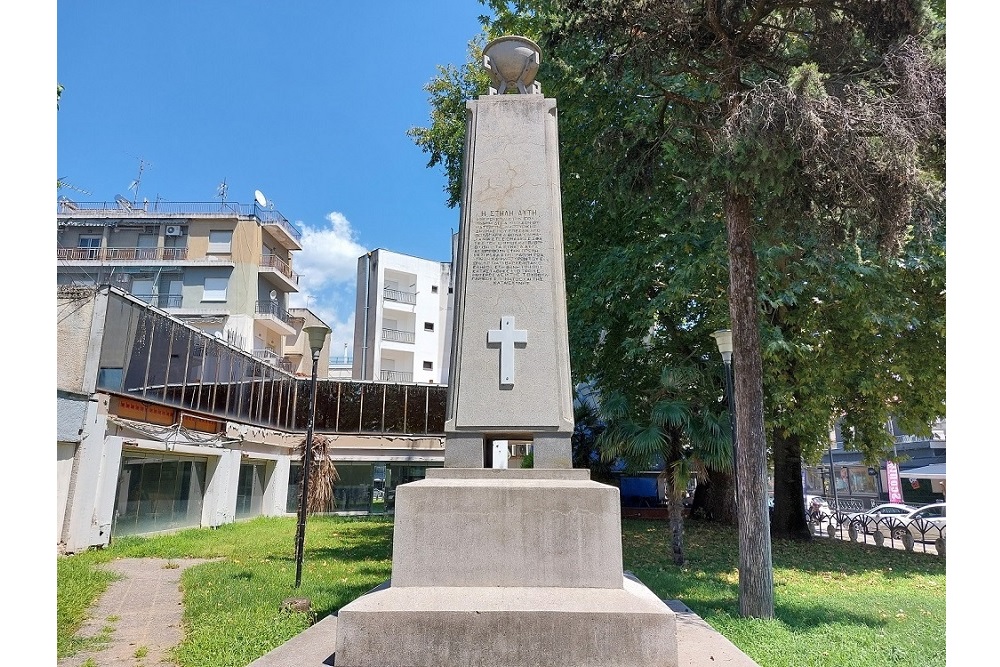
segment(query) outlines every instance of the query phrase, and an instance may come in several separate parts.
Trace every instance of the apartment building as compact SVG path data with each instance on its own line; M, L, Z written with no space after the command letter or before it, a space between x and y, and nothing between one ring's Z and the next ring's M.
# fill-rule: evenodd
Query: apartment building
M308 322L288 310L288 295L298 291L299 276L293 270L293 253L302 249L301 232L277 211L267 207L262 197L250 205L228 202L144 202L138 205L120 196L113 202L80 203L64 198L59 201L57 213L57 285L62 286L114 286L200 330L220 338L264 362L290 372L310 374L312 357L302 349L301 330ZM329 349L321 357L320 370L325 376Z
M451 349L453 302L452 264L419 258L382 249L376 249L358 258L357 293L352 371L353 379L403 382L447 384Z

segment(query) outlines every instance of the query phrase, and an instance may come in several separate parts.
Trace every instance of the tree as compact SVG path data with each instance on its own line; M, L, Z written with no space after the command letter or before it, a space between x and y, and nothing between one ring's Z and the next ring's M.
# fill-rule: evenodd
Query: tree
M829 351L851 349L813 326L825 324L811 312L818 309L850 319L852 306L864 305L864 288L842 293L836 308L818 308L806 298L787 303L809 282L833 284L845 275L860 284L875 269L887 283L927 280L920 261L937 252L927 235L943 223L944 87L943 64L943 5L937 3L859 2L643 2L627 0L492 2L494 33L517 32L534 38L543 48L543 90L559 98L566 252L574 372L581 356L597 358L591 350L620 347L628 364L642 354L642 324L656 338L706 324L723 324L727 307L734 335L740 486L740 608L743 615L763 617L774 615L764 476L767 462L763 383L783 389L767 405L772 441L778 440L776 475L789 480L800 459L825 439L833 419L854 420L855 445L873 435L874 418L888 409L907 411L915 421L944 406L913 397L913 379L938 365L892 351L898 343L943 360L943 324L934 316L944 298L917 287L916 306L885 301L862 318L870 324L893 320L895 306L925 311L906 328L877 326L851 344L875 346L880 352L859 357L890 364L884 374L860 363L847 373ZM674 234L686 224L700 251L725 223L729 305L717 301L709 282L694 281L685 314L666 326L650 314L659 292L636 288L654 283L620 272L617 293L637 312L633 318L612 316L598 295L574 289L578 276L599 274L612 264L627 265L654 247L657 226ZM684 258L672 254L646 272L669 275L672 293L698 272L676 270ZM764 282L782 263L793 266L807 261L815 272L775 286ZM791 483L776 482L776 516L792 515ZM854 247L865 257L854 274L842 259ZM794 428L789 425L796 400L812 406ZM639 367L634 385L648 386L651 377ZM621 374L606 373L601 382L621 382ZM617 255L617 261L603 262L601 252Z
M601 403L600 411L608 426L596 439L604 461L624 460L628 470L644 470L662 462L664 467L663 477L667 491L671 532L672 558L676 565L684 565L682 502L690 476L703 476L704 461L712 459L717 466L728 457L729 433L718 415L699 406L696 398L705 384L701 376L703 369L697 364L663 368L657 389L634 405L621 393L614 393Z

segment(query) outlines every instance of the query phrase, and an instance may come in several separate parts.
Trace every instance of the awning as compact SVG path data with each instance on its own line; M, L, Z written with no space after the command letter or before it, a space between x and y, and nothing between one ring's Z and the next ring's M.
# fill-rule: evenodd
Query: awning
M924 466L912 469L899 471L899 476L903 478L918 479L943 480L946 479L946 463L941 463Z

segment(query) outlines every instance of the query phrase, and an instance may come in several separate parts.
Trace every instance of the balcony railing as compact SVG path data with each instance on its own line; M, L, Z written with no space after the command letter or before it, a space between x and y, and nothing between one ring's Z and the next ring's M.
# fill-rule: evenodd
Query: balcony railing
M271 315L279 319L287 324L291 325L291 317L288 312L281 307L277 302L269 301L256 301L256 313L262 315Z
M298 243L301 243L302 233L277 211L264 208L256 204L243 204L227 202L166 202L162 201L135 203L130 202L122 197L110 202L75 202L64 198L58 202L58 214L80 218L109 216L135 218L146 218L199 215L210 216L253 216L265 225L273 224L279 226Z
M297 285L299 281L299 275L293 272L288 264L276 255L272 254L264 254L259 264L263 268L274 268L287 278Z
M182 295L160 294L133 294L135 297L150 305L161 308L180 308L182 304L183 299Z
M384 288L384 299L409 304L416 304L416 293L412 292L403 291L396 289L388 288Z
M280 357L275 351L268 349L254 349L251 354L256 358L267 363L277 366L279 362Z
M138 261L142 262L187 260L188 248L123 247L109 247L107 248L57 248L57 260L90 261Z
M382 328L382 338L384 341L408 343L414 343L415 337L415 333L410 331L404 331L386 328Z
M380 373L380 381L397 382L413 382L413 372L386 370L382 370Z

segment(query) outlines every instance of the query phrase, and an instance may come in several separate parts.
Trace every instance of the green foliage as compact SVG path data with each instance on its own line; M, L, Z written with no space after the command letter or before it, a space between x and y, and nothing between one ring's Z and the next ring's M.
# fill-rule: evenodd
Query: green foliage
M668 557L671 534L663 523L625 519L623 526L623 564L663 599L679 599L763 667L794 665L881 667L886 664L945 666L946 626L946 569L944 560L931 555L828 539L803 543L781 540L772 542L776 591L775 620L740 619L737 606L737 538L734 528L688 520L685 530L686 564L676 567ZM303 587L294 590L294 518L273 518L155 537L117 540L107 549L60 557L57 570L58 642L62 659L74 628L63 623L73 597L82 611L95 600L110 576L95 565L119 557L220 557L225 560L186 568L183 579L186 637L174 656L181 667L243 667L389 577L392 530L391 520L319 516L309 520ZM316 614L279 612L280 601L293 595L311 598Z
M106 643L107 636L98 635L96 639L86 639L74 637L76 632L87 618L88 610L93 602L119 576L111 572L94 568L93 563L97 562L96 553L90 552L73 557L60 557L57 562L57 579L59 583L57 590L57 657L62 658L73 654L82 650Z
M670 533L663 524L638 520L623 520L623 555L625 567L633 572L662 599L679 599L763 667L806 665L821 667L882 667L887 664L944 666L946 641L946 568L943 560L931 555L823 538L804 542L778 539L771 541L775 588L775 620L741 619L738 608L737 536L735 528L688 519L685 528L685 566L675 567L664 561L663 555L669 547Z
M392 521L375 517L360 519L315 515L307 525L302 585L295 589L294 535L296 526L295 518L264 517L215 529L190 529L166 536L116 538L108 548L60 558L58 572L58 641L60 656L69 655L84 647L74 637L88 609L113 576L95 566L116 558L219 558L223 560L187 568L180 581L184 593L186 637L173 654L183 667L243 667L390 577ZM314 614L282 612L281 601L291 596L310 598Z
M482 50L486 42L485 32L472 40L468 46L469 61L459 66L450 64L439 66L437 75L425 86L431 107L431 122L429 127L413 127L407 133L422 150L430 155L427 167L432 168L439 165L444 166L448 207L454 207L461 202L462 176L466 129L466 102L488 91L490 83L488 73L478 64L482 62Z

